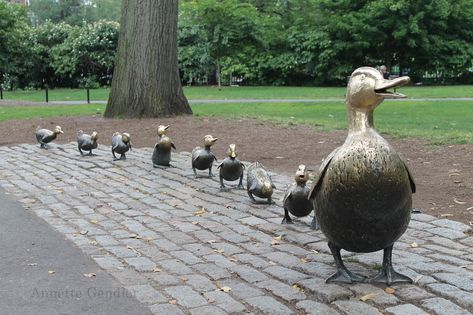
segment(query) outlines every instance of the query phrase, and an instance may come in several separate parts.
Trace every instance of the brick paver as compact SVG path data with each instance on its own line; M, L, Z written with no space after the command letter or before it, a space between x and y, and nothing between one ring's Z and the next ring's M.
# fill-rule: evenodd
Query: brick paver
M281 202L285 187L292 182L291 176L274 174L273 179L277 187L274 198L276 205L252 205L245 191L235 189L237 182L228 184L229 192L220 192L217 178L193 178L189 153L172 154L174 169L153 169L151 161L152 149L135 149L128 154L126 161L113 162L108 147L101 144L95 157L81 157L73 143L42 150L36 145L25 144L12 147L0 147L0 187L18 198L23 205L73 242L132 292L156 314L226 314L230 313L313 314L355 313L360 314L470 314L473 310L473 239L471 227L461 223L424 214L413 214L409 229L396 244L393 256L394 267L416 280L414 285L395 285L393 293L386 293L382 285L361 284L355 285L325 284L323 280L336 269L322 233L309 228L311 217L295 219L295 225L280 225L283 214ZM382 260L381 252L365 254L342 253L349 268L369 276L376 274Z

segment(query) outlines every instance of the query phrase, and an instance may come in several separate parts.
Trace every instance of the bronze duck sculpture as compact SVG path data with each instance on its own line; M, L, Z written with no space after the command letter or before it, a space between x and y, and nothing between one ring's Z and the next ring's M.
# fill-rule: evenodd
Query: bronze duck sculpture
M239 179L238 189L244 189L242 183L243 179L243 175L244 165L237 157L236 144L229 144L228 157L224 159L218 167L220 171L219 175L220 179L220 191L225 191L226 189L223 180L232 181Z
M115 132L112 137L112 154L114 158L114 161L119 160L123 160L127 159L125 153L132 149L131 143L131 139L130 134L126 133L120 134L119 132ZM116 157L115 153L121 154L120 158Z
M217 161L217 159L211 150L211 146L219 139L215 138L211 135L206 135L204 138L204 148L197 147L193 149L192 154L192 165L193 171L196 177L198 176L196 170L196 169L200 170L204 170L209 169L209 177L213 177L212 168L214 160Z
M55 140L58 134L63 134L63 132L60 126L56 126L54 130L55 131L53 131L46 129L37 128L35 134L37 140L40 145L40 148L44 149L48 149L48 145L47 144L52 141Z
M272 204L272 199L273 189L275 186L271 178L266 170L260 162L256 162L247 167L247 192L250 199L253 203L258 203L253 195L254 195L260 198L267 199L267 204Z
M170 126L159 125L157 133L158 133L158 140L155 146L152 157L153 167L157 168L164 167L170 167L171 155L171 149L177 149L171 140L166 134Z
M312 201L308 199L310 191L309 187L306 186L306 182L307 182L309 178L309 174L306 170L306 166L301 164L296 172L294 177L295 181L288 189L283 199L284 213L285 211L284 217L281 223L284 224L291 224L293 223L289 213L297 217L303 217L309 215L312 210L314 209ZM319 229L316 218L315 213L311 226L312 229Z
M89 156L93 156L92 150L97 148L98 146L97 139L98 141L98 134L95 130L91 135L85 134L81 129L78 133L77 137L78 149L82 157L84 154L82 150L89 151Z
M328 244L336 264L337 272L325 281L350 283L366 281L364 277L351 272L344 265L339 250L366 253L384 249L382 269L378 275L368 281L390 284L404 282L412 283L410 278L395 271L392 266L392 254L393 244L407 229L410 219L412 195L415 191L415 184L407 167L398 154L380 134L374 129L373 118L374 109L386 98L403 98L404 94L388 92L387 89L399 87L409 82L410 78L405 76L386 81L376 69L369 67L360 67L353 72L348 82L346 99L349 129L345 143L330 153L320 166L319 173L313 184L309 198L315 199L316 215L321 228L328 240Z

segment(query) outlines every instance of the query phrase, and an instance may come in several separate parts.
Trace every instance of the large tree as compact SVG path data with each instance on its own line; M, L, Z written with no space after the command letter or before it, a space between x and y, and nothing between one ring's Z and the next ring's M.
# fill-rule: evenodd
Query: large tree
M105 117L156 117L181 114L192 114L191 109L183 93L178 71L177 46L178 11L178 0L124 0L122 6L122 14L117 56L110 95L105 113Z

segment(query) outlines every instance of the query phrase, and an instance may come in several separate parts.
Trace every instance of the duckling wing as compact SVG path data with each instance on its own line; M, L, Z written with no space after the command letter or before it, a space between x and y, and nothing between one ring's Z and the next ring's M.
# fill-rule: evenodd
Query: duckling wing
M335 149L324 159L324 160L320 166L319 171L317 175L312 184L312 187L309 194L308 198L310 199L314 199L315 195L318 191L322 183L322 181L324 177L330 163L333 158L338 151L340 147L339 147Z
M117 149L120 145L121 141L122 140L117 137L117 136L113 136L115 137L112 137L112 148L113 150Z
M404 166L407 172L409 180L412 193L415 193L416 191L416 185L414 181L413 177L408 167L405 163L403 160L403 162Z
M296 184L292 184L287 190L283 198L283 203L285 203L288 198L289 200L292 196L292 191L295 185Z
M175 150L177 150L176 147L172 141L171 143L171 147Z

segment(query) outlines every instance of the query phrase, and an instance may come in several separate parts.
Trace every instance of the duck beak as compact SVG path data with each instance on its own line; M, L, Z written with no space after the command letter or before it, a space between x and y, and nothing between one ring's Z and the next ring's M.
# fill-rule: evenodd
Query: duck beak
M237 157L236 156L236 153L233 151L232 151L230 156L233 158Z
M219 139L217 138L213 138L211 141L214 143Z
M375 86L375 92L377 95L387 99L406 98L407 96L403 94L394 92L388 91L388 89L393 88L397 88L402 86L406 84L411 80L408 76L404 76L392 80L380 79L377 80Z

